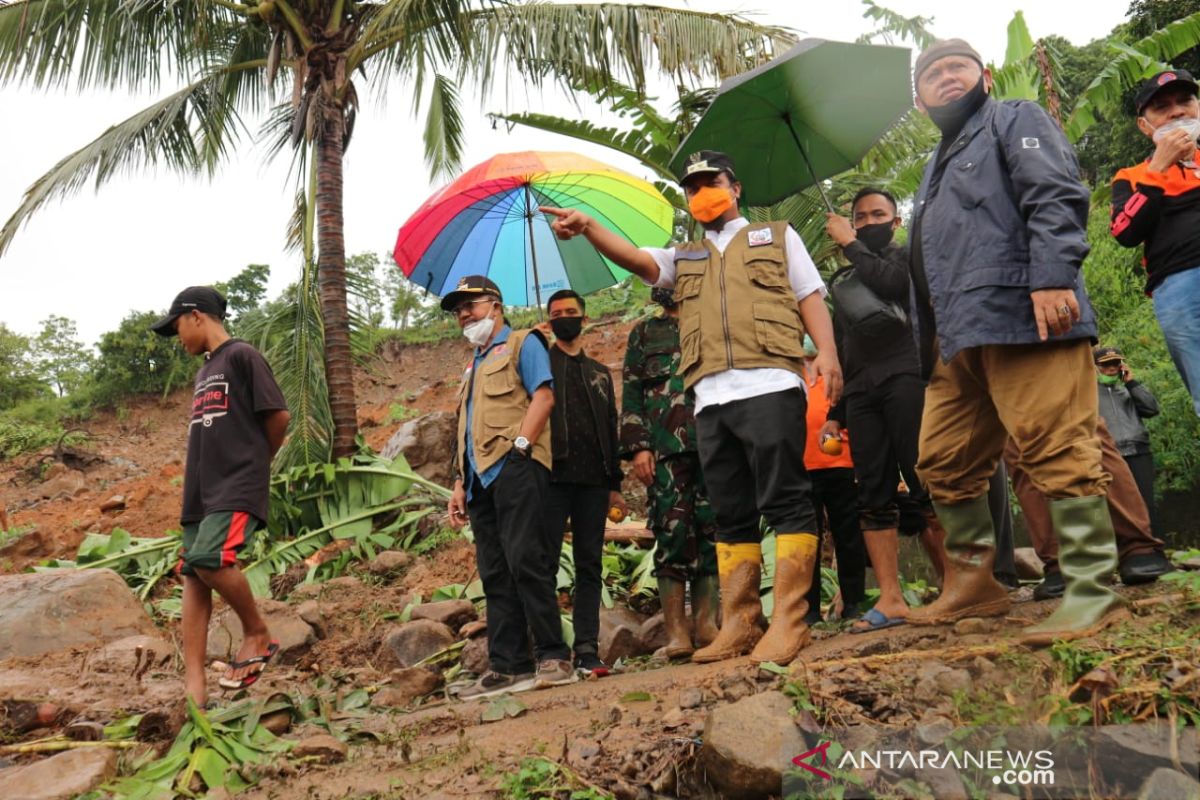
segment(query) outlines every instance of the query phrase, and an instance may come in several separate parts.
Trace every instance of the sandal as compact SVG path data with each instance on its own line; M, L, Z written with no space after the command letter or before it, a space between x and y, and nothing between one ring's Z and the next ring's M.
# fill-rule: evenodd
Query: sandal
M900 617L894 618L890 618L873 607L860 617L859 621L868 623L866 627L851 627L849 632L853 634L860 634L892 627L907 624L907 619Z
M239 679L235 679L223 677L218 681L218 685L223 689L230 691L245 689L257 682L271 660L279 652L280 646L279 640L275 640L270 643L266 654L231 663L227 669L233 671L256 664L263 664L261 668Z

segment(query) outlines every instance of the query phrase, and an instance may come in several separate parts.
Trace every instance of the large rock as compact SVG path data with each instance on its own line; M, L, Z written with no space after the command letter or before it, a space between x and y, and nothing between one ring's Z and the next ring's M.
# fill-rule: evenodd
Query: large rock
M280 642L280 650L276 658L282 663L293 663L317 640L313 627L303 620L295 608L283 602L269 599L261 599L256 602L272 637ZM242 644L243 634L240 620L232 609L227 608L212 619L208 634L208 658L230 661L236 655Z
M98 672L125 674L133 674L136 670L163 669L168 666L175 653L175 647L159 636L138 635L121 639L105 645L93 655L89 661L89 668Z
M387 550L379 553L367 566L368 571L373 575L384 577L394 575L406 569L411 563L411 556L405 551Z
M83 473L77 470L68 470L68 471L41 484L37 490L39 498L46 499L69 498L79 495L87 490L87 483Z
M463 599L456 599L422 604L415 607L411 614L410 620L430 620L444 624L453 631L459 629L468 622L475 620L478 616L474 605L471 601Z
M809 749L801 733L792 720L790 713L792 704L780 691L770 691L742 699L732 704L716 707L709 713L704 730L700 761L708 782L718 789L722 797L749 800L781 794L783 770L791 767L791 759Z
M87 749L69 750L26 766L0 770L0 793L7 800L68 800L91 791L114 775L117 763L117 751L107 748L87 748Z
M15 657L29 657L77 646L92 647L131 636L156 634L155 626L134 594L116 572L104 569L63 569L40 573L0 576L0 642L0 660Z
M621 607L613 608L601 608L599 616L599 632L598 655L606 663L612 665L619 659L643 655L650 652L639 636L644 620L632 610Z
M1133 725L1105 725L1094 731L1093 752L1108 778L1120 782L1128 788L1150 778L1152 773L1160 769L1172 769L1172 739L1176 740L1181 766L1193 775L1200 771L1200 735L1194 727L1184 727L1177 734L1172 731L1170 722L1163 721Z
M442 685L442 676L423 667L410 667L393 670L390 676L390 685L377 693L374 701L377 706L405 706L415 699L432 693Z
M392 459L398 454L403 454L408 463L417 474L445 486L452 486L454 479L451 464L457 432L457 415L449 412L436 412L408 421L391 438L380 453L383 458Z
M487 637L478 637L469 640L462 650L460 661L463 670L476 674L481 675L490 668L490 664Z
M1142 786L1137 796L1137 800L1200 800L1200 783L1190 776L1173 769L1160 767L1154 771Z
M1014 560L1017 576L1020 580L1041 580L1044 576L1044 565L1033 547L1023 547L1014 549Z
M402 667L413 667L427 657L447 648L455 642L454 634L446 625L432 620L416 620L406 624L392 627L384 636L379 653L380 662L385 665L396 665Z

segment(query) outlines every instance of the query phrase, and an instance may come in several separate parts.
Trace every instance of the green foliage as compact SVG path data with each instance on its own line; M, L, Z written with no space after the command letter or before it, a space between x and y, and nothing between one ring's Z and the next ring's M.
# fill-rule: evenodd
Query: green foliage
M243 326L247 316L261 313L259 309L266 296L270 270L270 266L265 264L250 264L238 274L226 282L217 282L212 285L224 295L227 301L227 309L230 319L225 325L231 335L241 336Z
M91 351L78 338L75 322L67 318L53 315L42 321L42 328L32 345L32 354L43 379L54 386L59 396L63 396L73 391L79 386L90 369L92 358Z
M506 775L502 781L501 788L505 800L611 800L611 796L584 784L566 767L544 757L531 757L522 760L517 771Z
M1195 415L1190 397L1169 356L1149 298L1143 293L1144 274L1140 266L1140 249L1125 249L1108 232L1108 207L1096 206L1089 221L1089 238L1092 248L1083 268L1086 285L1098 318L1101 342L1121 349L1137 380L1146 385L1159 401L1161 414L1145 421L1151 437L1157 471L1156 486L1159 491L1187 491L1200 482L1200 420Z
M122 576L143 602L147 602L158 583L172 571L178 560L178 553L181 537L179 531L173 531L160 538L134 537L123 529L115 528L108 534L88 534L80 545L75 560L50 559L35 567L36 571L64 568L94 569L99 568L112 569Z
M4 323L0 321L0 410L10 408L22 401L48 393L48 388L40 377L32 362L32 345L29 338L9 330Z
M103 334L98 345L99 355L91 379L82 387L83 401L106 407L118 406L131 395L155 393L165 394L191 381L200 365L199 359L188 355L176 338L158 336L149 327L162 316L162 312L136 311L126 316L116 330Z

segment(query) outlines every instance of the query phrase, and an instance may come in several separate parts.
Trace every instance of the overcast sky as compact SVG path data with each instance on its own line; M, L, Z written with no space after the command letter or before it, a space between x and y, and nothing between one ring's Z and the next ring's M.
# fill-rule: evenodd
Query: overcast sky
M288 157L262 168L262 149L249 145L211 181L158 172L117 177L97 192L87 189L36 214L0 261L0 320L19 333L34 334L51 313L76 320L82 340L91 344L133 310L165 309L176 292L186 285L226 280L251 263L270 264L272 297L298 275L298 258L283 252L284 229L292 207L293 183L287 178ZM347 253L392 251L398 229L433 190L424 165L420 122L412 117L406 91L396 86L387 107L378 107L360 90L365 101L345 163L345 238ZM24 89L0 88L0 218L7 219L19 204L26 188L67 154L171 90L156 95L37 93ZM1059 34L1079 45L1103 36L1124 19L1130 0L1092 0L1083 14L1078 3L964 2L960 0L886 0L881 4L903 14L932 16L938 36L967 38L988 61L1003 62L1008 22L1023 7L1033 37ZM522 128L492 130L485 112L534 110L566 116L579 114L562 96L497 96L485 101L463 89L467 167L500 152L523 150L574 150L647 177L637 164L606 149ZM850 41L873 27L863 17L859 1L722 0L662 0L666 4L713 12L738 12L815 37ZM584 107L588 119L600 118L596 109ZM247 120L250 130L257 131L257 120Z

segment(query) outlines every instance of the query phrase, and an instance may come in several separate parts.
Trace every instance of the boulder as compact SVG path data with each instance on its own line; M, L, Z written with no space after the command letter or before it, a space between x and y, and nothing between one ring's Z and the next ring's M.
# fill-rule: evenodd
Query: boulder
M431 620L445 625L452 630L457 630L467 623L476 619L478 615L474 605L471 601L464 599L456 599L422 604L415 607L411 614L410 620Z
M619 607L613 608L601 608L599 618L599 632L598 655L606 663L612 666L618 659L642 655L650 652L640 638L643 619L630 609Z
M486 637L478 637L469 640L462 650L460 660L463 670L476 674L481 675L489 669L490 665L488 646L488 641Z
M394 575L403 571L411 564L411 555L404 551L387 550L379 553L367 566L368 572L374 575L382 577Z
M639 631L639 637L644 646L652 652L666 645L667 641L667 635L664 616L661 612L649 618L643 622Z
M1159 767L1153 771L1149 777L1141 787L1137 796L1137 800L1200 800L1200 784L1192 777L1174 769Z
M783 771L791 767L791 759L809 749L803 736L792 720L790 714L792 702L780 692L770 691L742 699L729 705L718 706L709 712L703 734L700 762L708 781L717 789L722 797L748 799L781 795Z
M75 470L68 471L41 484L37 490L38 496L43 499L71 498L87 491L87 483L82 472Z
M115 495L100 503L99 510L104 513L122 510L126 507L126 499L124 495Z
M451 466L457 432L457 414L448 412L435 412L408 421L392 436L381 452L382 458L393 459L401 453L415 472L425 478L447 487L453 485L454 477Z
M319 763L328 764L339 763L345 760L348 754L348 748L346 744L333 736L325 734L308 737L298 742L290 753L294 758L312 758Z
M280 663L294 663L317 639L312 627L302 619L296 609L283 602L269 599L258 599L257 604L272 637L280 642L280 651L276 657ZM232 609L227 608L213 618L208 631L207 653L209 658L230 661L235 657L242 643L242 629L240 620Z
M9 800L68 800L91 791L115 774L117 763L117 751L107 748L87 748L66 751L25 766L0 770L0 784L3 788L3 796Z
M108 569L63 569L39 573L0 576L0 594L4 599L0 620L0 659L35 656L72 647L92 647L136 635L153 635L157 631L141 603L118 574Z
M374 704L382 706L406 706L414 700L434 692L442 685L441 675L421 667L410 667L391 671L390 685L382 689L375 695Z
M1022 547L1014 549L1014 560L1017 576L1020 580L1041 580L1044 576L1044 565L1033 547Z
M1129 788L1151 777L1153 772L1173 767L1171 754L1177 745L1181 766L1192 774L1200 773L1200 735L1194 727L1183 727L1177 734L1173 733L1169 722L1162 720L1134 725L1104 725L1094 731L1093 749L1097 762L1103 766L1106 777Z
M384 636L378 655L381 664L408 667L414 666L427 657L447 648L455 642L454 633L444 624L431 620L416 620L402 625L393 626Z

